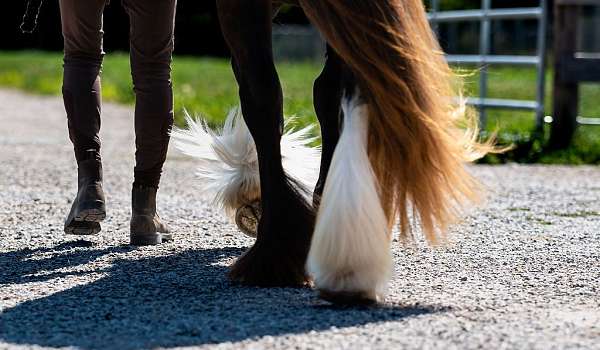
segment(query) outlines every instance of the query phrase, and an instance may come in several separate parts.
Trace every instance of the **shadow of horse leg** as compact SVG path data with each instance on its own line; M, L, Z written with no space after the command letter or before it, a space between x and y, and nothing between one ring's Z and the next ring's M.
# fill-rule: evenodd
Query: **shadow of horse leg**
M217 7L224 36L232 52L234 73L238 82L242 109L245 121L255 141L258 157L260 175L262 215L258 227L257 239L254 246L238 259L231 269L230 278L235 281L250 285L265 286L297 286L306 284L307 278L304 267L310 244L314 221L314 212L299 190L285 174L282 165L280 144L283 127L283 102L281 86L273 60L271 37L271 19L273 8L270 0L217 0Z

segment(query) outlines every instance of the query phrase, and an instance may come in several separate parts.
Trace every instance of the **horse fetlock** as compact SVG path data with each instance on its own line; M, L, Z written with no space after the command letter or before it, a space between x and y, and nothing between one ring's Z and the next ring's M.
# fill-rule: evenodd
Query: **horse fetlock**
M251 248L234 263L229 272L229 277L232 281L246 285L264 287L299 287L308 284L308 279L303 267L304 263L302 258L297 256L293 251L289 251L280 246L272 246L269 244L257 244Z
M266 286L302 286L307 284L308 280L305 265L314 226L314 213L311 208L302 197L298 195L290 188L283 188L277 196L270 197L276 200L263 203L265 212L261 212L261 217L257 227L257 239L255 245L237 260L230 270L230 279L247 285Z

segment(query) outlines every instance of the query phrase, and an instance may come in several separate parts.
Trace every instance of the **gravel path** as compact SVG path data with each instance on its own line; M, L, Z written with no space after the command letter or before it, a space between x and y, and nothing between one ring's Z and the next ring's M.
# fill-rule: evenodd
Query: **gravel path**
M64 236L61 225L75 191L75 167L61 100L55 97L35 97L0 89L0 319L0 349L42 348L131 349L187 347L226 349L346 349L558 348L600 348L600 171L597 167L477 166L472 169L490 188L488 203L476 210L456 230L451 246L431 249L419 244L407 249L396 245L394 252L397 267L386 304L377 308L335 309L318 300L310 289L262 289L231 286L225 277L227 267L252 241L242 235L193 190L195 164L171 151L159 196L161 216L169 220L178 236L176 242L155 247L135 248L128 246L129 191L132 179L133 127L131 108L107 104L104 109L103 130L106 188L110 212L100 236L85 240Z

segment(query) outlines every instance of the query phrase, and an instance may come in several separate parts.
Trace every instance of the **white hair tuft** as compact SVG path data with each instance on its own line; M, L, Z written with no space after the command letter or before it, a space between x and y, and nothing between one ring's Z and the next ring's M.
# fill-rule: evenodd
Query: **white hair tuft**
M236 210L244 205L248 205L260 199L260 181L258 159L255 143L244 120L240 108L231 109L221 131L215 131L208 127L205 121L194 119L186 112L187 129L175 128L172 133L176 147L183 153L192 157L198 161L198 168L197 173L199 190L225 211L228 216L233 217ZM311 127L307 127L297 131L289 130L282 135L281 148L283 166L287 174L305 189L312 189L317 182L320 159L320 150L309 145L316 139L310 136Z

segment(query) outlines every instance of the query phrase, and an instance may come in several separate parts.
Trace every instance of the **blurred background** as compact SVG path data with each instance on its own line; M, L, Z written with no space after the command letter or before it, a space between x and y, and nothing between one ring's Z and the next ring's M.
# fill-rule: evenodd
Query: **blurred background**
M482 93L494 104L501 100L531 101L527 108L487 108L483 110L483 137L495 131L501 142L516 145L515 150L501 156L487 157L484 162L493 163L509 161L578 164L600 164L600 128L595 117L600 117L600 85L586 80L576 84L578 93L569 97L567 103L576 104L575 116L552 116L556 91L554 79L556 57L555 40L557 36L554 29L558 14L553 0L547 0L545 4L544 20L527 16L489 20L454 20L436 22L432 11L432 22L445 52L458 58L453 65L463 77L467 95L476 98ZM176 24L176 47L173 70L176 104L177 122L181 124L184 108L217 124L222 121L228 109L238 104L237 89L228 61L228 50L221 36L214 1L179 0ZM59 95L62 77L62 43L58 0L46 0L41 11L38 27L34 34L23 34L18 30L27 1L14 0L4 5L0 18L0 88L14 88L37 94ZM273 35L275 55L284 90L286 115L295 116L295 123L306 124L315 122L312 100L312 84L322 67L324 44L317 31L309 25L301 9L286 6L277 16ZM106 8L104 18L106 55L103 76L103 96L105 101L129 104L134 103L128 61L128 19L118 0L113 0ZM597 59L594 53L600 52L600 6L579 5L573 10L577 32L572 40L576 53L586 53L589 60ZM438 10L441 17L446 11L475 11L490 4L492 10L520 8L539 8L540 0L434 0L424 3L430 11ZM537 64L492 64L468 61L484 51L484 55L542 58ZM540 48L540 24L545 24L543 38L544 48ZM489 29L489 41L483 42L484 25ZM572 90L573 82L569 81L567 88Z

